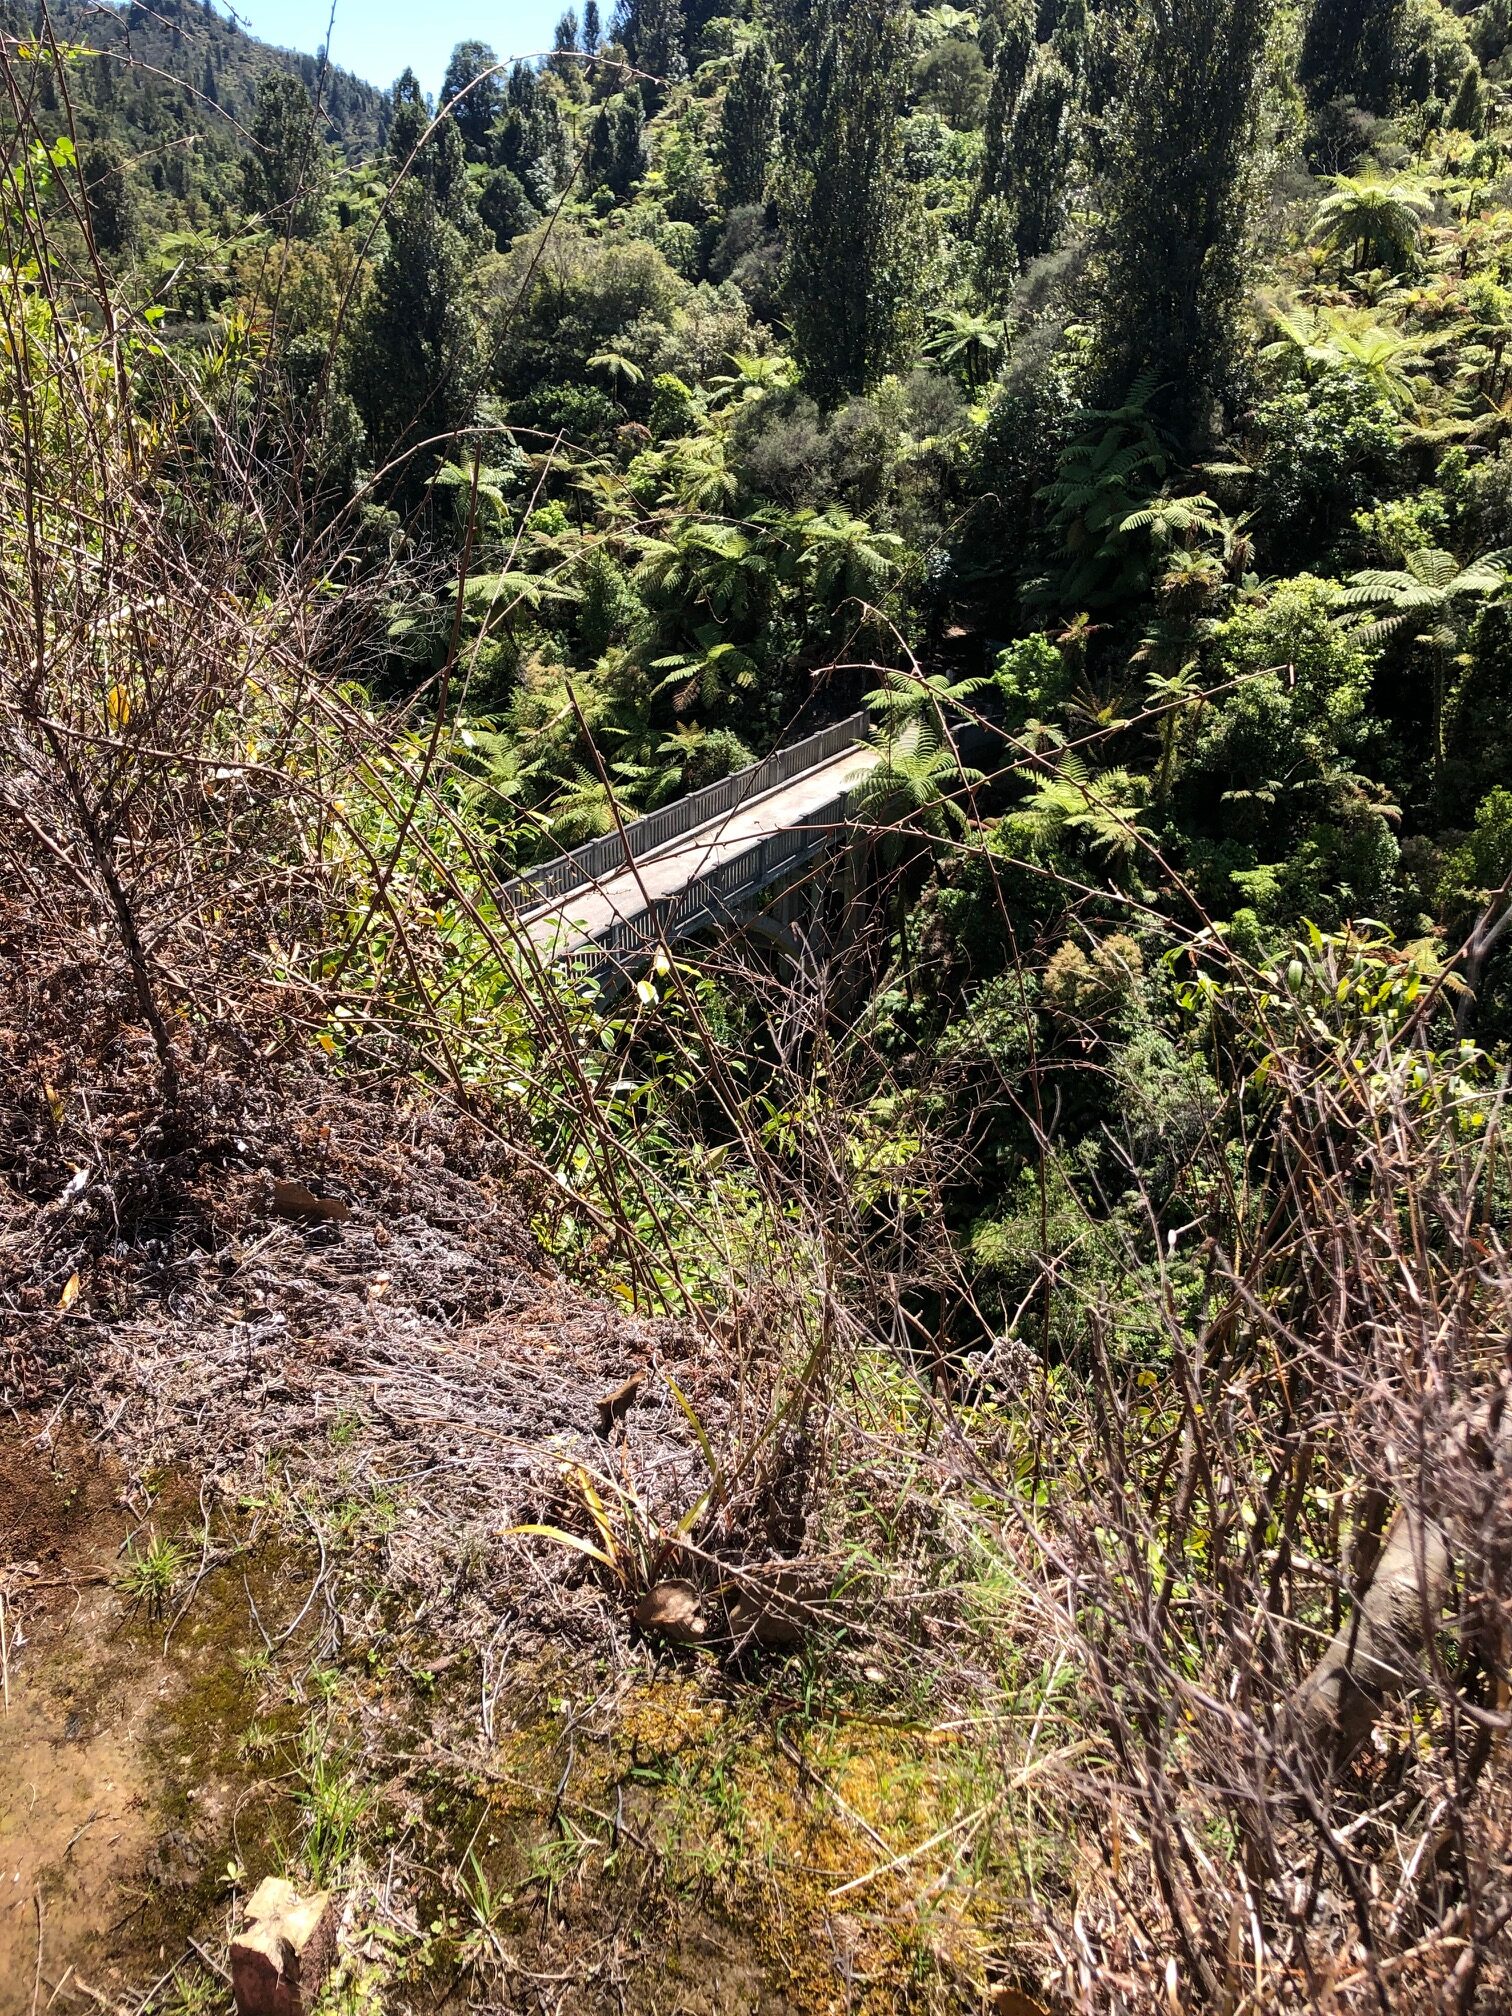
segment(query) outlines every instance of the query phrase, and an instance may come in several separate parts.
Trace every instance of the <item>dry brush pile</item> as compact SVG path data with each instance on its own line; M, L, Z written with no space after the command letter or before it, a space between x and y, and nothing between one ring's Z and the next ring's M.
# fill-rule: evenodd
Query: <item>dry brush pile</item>
M1064 1747L1037 1794L1085 1826L1080 1851L1034 1887L1034 1945L1074 2007L1469 2011L1503 2006L1512 1960L1512 1783L1507 1760L1512 1344L1505 1116L1500 1073L1453 1039L1442 992L1348 940L1265 976L1238 966L1207 996L1204 1042L1233 1091L1202 1113L1180 1186L1184 1222L1172 1227L1132 1163L1123 1297L1088 1290L1075 1366L1022 1370L1026 1421L1003 1460L964 1425L957 1447L1006 1556L1036 1596L1010 1624L1022 1659L1059 1663L1040 1710Z

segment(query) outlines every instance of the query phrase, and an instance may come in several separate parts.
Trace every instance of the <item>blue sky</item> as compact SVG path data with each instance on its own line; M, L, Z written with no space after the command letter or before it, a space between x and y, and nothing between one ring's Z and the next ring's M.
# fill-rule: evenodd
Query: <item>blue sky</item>
M491 45L501 57L534 53L550 47L555 26L568 0L338 0L330 46L335 63L386 89L408 63L430 93L437 91L453 46L463 39L480 39ZM250 33L281 46L312 52L325 40L331 0L235 0L235 11ZM600 2L606 19L613 7Z

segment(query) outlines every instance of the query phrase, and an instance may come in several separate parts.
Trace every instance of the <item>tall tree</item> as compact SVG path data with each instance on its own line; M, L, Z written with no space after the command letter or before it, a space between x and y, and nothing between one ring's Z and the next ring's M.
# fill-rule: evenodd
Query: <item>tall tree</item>
M129 251L137 236L136 208L122 153L112 141L97 141L87 146L82 156L81 173L90 227L96 247L110 257Z
M781 102L781 86L770 43L764 34L758 34L743 52L726 93L714 149L722 199L727 209L763 202L777 136Z
M456 117L446 117L434 123L428 100L412 70L406 68L391 92L387 148L390 175L420 182L429 193L438 211L449 223L465 231L476 230L477 223L467 172L466 148Z
M576 59L582 54L579 21L575 10L569 7L561 16L555 28L553 54L548 60L549 68L574 94L580 89L582 78L582 64Z
M987 144L1005 145L1035 51L1036 12L1030 0L1008 0L996 18L996 42L987 112L984 123Z
M536 72L528 65L519 62L512 67L505 89L505 108L490 137L494 163L511 171L519 180L533 206L542 210L548 207L570 172L566 132L556 96L543 88Z
M1081 128L1078 144L1093 177L1100 177L1106 168L1110 141L1109 123L1116 119L1116 106L1123 82L1123 64L1130 24L1139 0L1100 0L1092 12L1081 61L1081 95L1078 115Z
M1314 109L1340 97L1351 97L1369 110L1389 111L1394 91L1397 53L1406 11L1405 0L1316 0L1307 20L1298 66L1298 79Z
M985 116L978 178L972 204L970 233L978 287L989 300L1002 300L1016 281L1018 266L1014 155L1015 122L1035 54L1036 11L1032 0L999 0L986 19L992 30L994 60Z
M1021 267L1054 249L1065 227L1067 191L1072 159L1071 117L1075 95L1074 77L1057 55L1047 49L1036 61L1014 117L1001 167L1001 193L1012 208L1015 249Z
M632 63L660 85L679 81L686 73L685 47L686 29L682 0L624 0L618 20L618 35Z
M597 53L603 41L600 9L597 0L585 0L582 22L582 45L585 52L591 56Z
M508 166L499 165L487 170L479 193L477 207L481 221L493 239L496 249L503 251L514 238L540 221L540 214L531 201L521 181Z
M452 53L441 89L441 106L456 105L453 117L470 160L482 162L490 159L490 135L493 124L504 108L505 96L502 79L498 72L498 59L492 48L480 40L459 42Z
M1472 62L1465 70L1446 117L1446 125L1451 129L1465 132L1475 139L1481 137L1486 128L1489 103L1484 77L1478 63Z
M1095 276L1099 404L1114 407L1144 370L1154 375L1153 409L1186 442L1200 434L1228 380L1242 293L1244 258L1258 182L1258 126L1265 52L1276 0L1141 0L1126 39L1126 87L1109 133Z
M1091 29L1087 0L1063 0L1051 39L1051 48L1073 77L1079 80L1083 72Z
M258 77L255 106L250 128L253 151L243 160L243 194L247 211L261 215L292 237L309 238L319 233L330 170L329 155L316 132L316 113L304 84L297 77L269 69Z
M917 332L925 238L919 194L903 173L900 117L910 83L912 16L903 0L816 0L811 35L801 49L783 180L782 207L787 240L786 295L797 347L809 383L822 399L866 388L898 361Z
M388 97L386 151L391 172L403 172L418 155L432 120L429 102L412 68L407 67L395 83Z
M623 202L645 171L647 160L644 133L644 121L639 95L632 90L614 97L601 106L590 128L583 159L583 184L588 194L601 187L607 188Z
M1054 248L1063 232L1073 148L1074 75L1051 47L1034 54L1022 12L1006 23L995 70L973 220L980 284L989 298L1001 298L1022 266Z
M394 487L403 495L415 496L442 451L421 446L465 427L473 415L477 391L475 334L463 301L467 262L465 242L441 212L425 182L412 178L400 184L387 214L389 241L353 344L350 384L379 462L408 457Z

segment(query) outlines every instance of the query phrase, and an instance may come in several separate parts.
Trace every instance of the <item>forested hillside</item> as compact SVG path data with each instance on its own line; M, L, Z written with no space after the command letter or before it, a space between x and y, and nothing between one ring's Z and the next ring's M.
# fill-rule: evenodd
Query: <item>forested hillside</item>
M94 149L92 180L101 182L101 248L112 255L181 230L210 227L223 236L235 229L243 190L242 165L257 107L259 84L269 74L296 82L320 107L312 126L322 141L354 164L371 157L383 138L383 93L317 56L272 48L249 35L210 0L121 0L58 0L47 7L10 3L0 8L0 30L20 43L39 35L70 56L67 114L75 139ZM42 132L61 130L63 107L55 79L35 77L30 111ZM120 218L103 214L108 201L122 210Z
M115 1450L150 1507L171 1472L223 1510L318 1556L314 1650L257 1628L242 1756L292 1759L276 1850L237 1842L220 1916L268 1866L347 1893L345 2007L660 2009L690 1955L723 1955L681 2009L1495 2012L1512 1996L1512 1306L1505 1115L1512 1005L1512 6L1417 0L629 0L567 12L541 64L461 44L434 105L408 70L383 97L319 60L266 51L197 0L17 10L3 45L0 847L8 861L0 1022L0 1395L29 1421L68 1417ZM627 826L865 709L845 814L737 916L643 903L618 958L544 952L524 875ZM196 1590L194 1525L129 1586L154 1619Z

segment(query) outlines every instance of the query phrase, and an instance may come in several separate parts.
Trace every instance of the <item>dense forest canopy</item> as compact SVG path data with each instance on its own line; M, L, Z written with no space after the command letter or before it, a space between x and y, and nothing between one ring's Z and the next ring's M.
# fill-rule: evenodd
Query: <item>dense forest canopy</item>
M270 71L296 79L321 99L323 136L350 159L370 155L381 139L384 93L316 55L274 48L246 33L233 14L207 0L165 0L150 6L139 0L58 0L46 8L9 1L0 13L7 34L21 39L50 33L62 46L91 51L78 74L93 81L73 97L83 132L113 139L140 152L140 169L156 194L184 199L192 181L209 202L222 184L229 194L245 145L260 78ZM198 157L193 172L168 163L188 148Z
M552 1260L627 1310L706 1324L760 1308L778 1401L749 1441L718 1453L680 1388L711 1482L679 1523L583 1484L566 1544L626 1603L686 1544L693 1578L726 1558L755 1499L776 1556L823 1555L835 1590L908 1589L888 1618L966 1727L984 1699L1017 1731L961 1806L983 1856L959 1923L894 2009L1055 1979L1056 2009L1357 2009L1505 2007L1512 1891L1507 1783L1506 1177L1498 1127L1512 1035L1512 9L1507 0L631 0L569 9L539 64L460 44L435 103L408 70L381 95L318 58L267 50L199 0L98 7L6 8L5 352L11 391L4 777L23 900L86 931L163 1118L133 1197L191 1154L197 1081L294 1059L409 1116L434 1097L498 1144ZM508 881L866 708L875 762L857 788L859 924L783 974L669 942L617 999L518 959ZM1084 1839L1041 1871L1013 1835L1047 1716ZM16 1101L66 1183L61 1091L37 1066Z
M334 512L368 475L413 552L414 588L395 601L387 688L423 678L448 639L448 600L426 589L474 456L491 472L469 566L508 593L469 592L470 691L509 802L550 808L542 846L608 830L610 790L636 811L748 759L802 720L849 706L901 644L997 682L1008 708L1065 737L1078 719L1132 718L1097 747L1119 803L1208 916L1260 944L1299 925L1371 915L1412 941L1468 924L1498 817L1499 620L1500 468L1496 78L1505 51L1495 10L1316 8L1304 23L1267 4L1040 9L772 5L756 17L636 4L606 22L565 16L547 65L502 67L483 44L458 47L437 109L407 73L384 102L312 58L257 70L257 47L210 10L129 8L73 62L74 117L97 245L167 312L163 340L203 351L235 315L266 321L270 233L288 242L272 345ZM613 761L599 784L563 694L569 681Z

